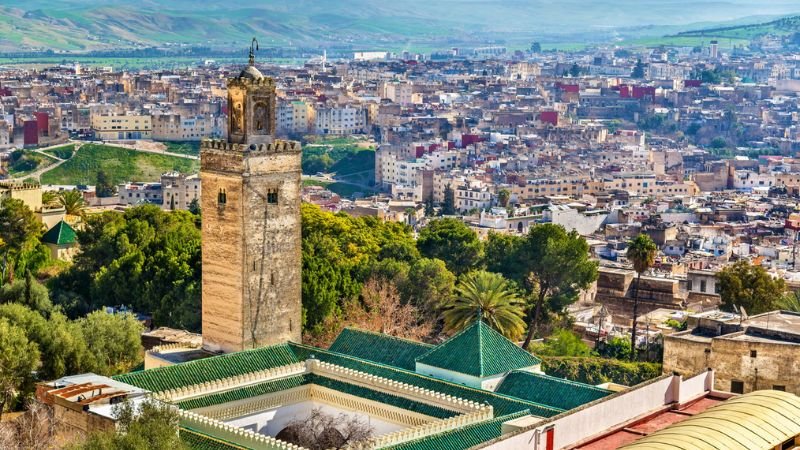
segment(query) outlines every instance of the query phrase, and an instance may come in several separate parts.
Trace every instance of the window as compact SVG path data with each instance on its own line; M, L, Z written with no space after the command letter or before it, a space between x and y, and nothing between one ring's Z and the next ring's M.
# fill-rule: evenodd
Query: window
M278 202L278 194L277 190L269 190L267 194L267 203L270 204L277 204Z
M752 358L756 358L757 356L757 351L755 350L750 350L750 357Z
M218 204L219 206L223 206L225 205L227 201L226 190L224 189L220 189L218 193Z
M700 291L703 293L707 292L706 291L706 280L701 280L700 283Z
M737 394L743 394L744 392L744 383L741 381L736 380L732 380L731 383L731 392Z
M693 288L693 281L691 280L687 280L687 288L690 292Z
M784 385L773 385L773 387L772 389L777 391L781 391L785 392L786 390L786 386Z

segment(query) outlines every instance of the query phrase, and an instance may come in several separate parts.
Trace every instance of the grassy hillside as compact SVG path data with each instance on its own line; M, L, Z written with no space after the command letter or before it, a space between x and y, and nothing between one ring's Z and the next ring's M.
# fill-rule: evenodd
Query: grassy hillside
M158 181L162 173L173 170L191 173L196 172L199 168L199 161L150 153L139 152L123 148L96 144L87 144L82 147L71 159L60 166L42 175L41 180L42 184L58 184L71 185L84 184L93 185L96 181L97 172L103 170L107 175L113 184L129 181Z
M749 0L673 0L669 2L658 0L560 0L408 0L401 2L378 0L246 0L234 2L201 2L186 0L4 0L0 9L0 49L12 51L35 49L76 50L184 43L236 48L246 46L251 36L257 36L263 46L296 46L316 47L336 44L368 49L382 48L399 49L454 43L528 45L532 39L546 40L547 36L574 36L581 39L614 39L627 28L641 37L666 34L649 26L686 26L703 22L725 22L755 15L782 16L800 12L797 1L783 0L756 2Z
M684 38L698 37L702 38L739 39L744 39L748 40L769 34L774 35L787 35L800 32L800 16L784 17L777 20L755 24L733 26L706 28L698 30L685 31L676 34L675 37Z
M57 162L55 159L30 150L16 150L11 153L8 165L9 174L15 177L22 177L35 171L49 166Z

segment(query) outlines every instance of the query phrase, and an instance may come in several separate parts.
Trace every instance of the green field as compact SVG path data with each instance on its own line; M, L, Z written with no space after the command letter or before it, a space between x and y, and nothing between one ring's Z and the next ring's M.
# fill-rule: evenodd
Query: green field
M187 141L183 142L161 142L167 147L166 151L172 153L185 154L187 155L198 156L200 152L200 141Z
M41 180L42 184L60 184L64 185L95 184L98 172L103 170L113 184L129 181L158 181L162 173L173 170L189 173L197 172L199 168L199 161L176 157L143 152L105 145L95 144L87 144L80 148L72 158L57 168L42 175Z
M8 166L9 174L15 177L22 177L28 174L49 166L57 162L55 158L45 156L32 150L15 150L11 155Z
M74 153L74 148L75 148L74 144L69 144L63 146L52 148L45 150L43 152L49 154L61 159L68 159L72 157Z

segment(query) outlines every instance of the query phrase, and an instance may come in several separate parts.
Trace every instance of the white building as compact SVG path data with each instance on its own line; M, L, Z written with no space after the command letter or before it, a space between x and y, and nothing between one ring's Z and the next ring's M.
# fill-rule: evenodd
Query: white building
M191 175L182 174L178 172L170 172L161 175L161 183L163 194L163 199L162 208L169 210L188 210L191 203L195 200L200 201L201 189L201 182L200 178L197 174Z
M337 135L358 134L367 132L368 122L368 112L367 108L356 106L347 105L343 107L323 107L318 109L316 113L315 126L315 130L316 134L332 134Z

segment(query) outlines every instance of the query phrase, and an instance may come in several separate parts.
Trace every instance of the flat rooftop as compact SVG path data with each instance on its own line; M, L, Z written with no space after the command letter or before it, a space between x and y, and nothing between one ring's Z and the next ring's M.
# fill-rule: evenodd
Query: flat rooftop
M657 412L645 418L612 430L599 438L585 444L580 444L570 448L585 450L604 450L618 448L631 443L643 437L689 418L725 400L725 399L708 395L675 409L665 409Z
M754 326L759 328L796 334L800 334L800 314L786 311L775 311L750 317L742 323L747 326Z

